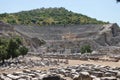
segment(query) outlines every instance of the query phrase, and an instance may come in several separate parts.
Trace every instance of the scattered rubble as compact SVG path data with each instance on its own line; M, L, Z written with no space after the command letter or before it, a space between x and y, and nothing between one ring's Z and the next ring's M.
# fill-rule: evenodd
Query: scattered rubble
M116 67L117 68L112 68L108 66L95 65L91 64L80 64L82 65L68 66L66 67L52 68L46 71L47 70L41 71L43 70L30 70L26 69L20 72L14 72L10 74L8 74L4 73L0 74L0 80L120 80L120 68Z
M23 58L24 57L21 57L16 59L12 59L11 61L11 58L8 62L7 60L3 65L1 62L0 66L0 70L4 71L7 70L11 70L15 69L13 70L20 69L27 69L36 67L40 67L53 66L57 66L63 64L61 63L66 64L66 62L64 61L60 61L56 59L46 59L38 57L36 58L38 59L34 59L30 58L35 56L27 56Z

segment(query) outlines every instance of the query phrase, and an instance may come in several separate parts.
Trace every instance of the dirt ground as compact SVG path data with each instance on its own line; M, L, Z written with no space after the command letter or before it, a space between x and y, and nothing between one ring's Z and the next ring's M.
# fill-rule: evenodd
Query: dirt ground
M120 61L118 62L104 61L96 61L90 60L86 61L78 60L69 60L69 64L67 65L63 65L64 66L68 66L68 65L72 66L79 64L92 64L105 66L109 66L114 68L115 67L120 67ZM35 60L36 59L41 59L38 57L34 57L30 58ZM61 59L59 60L63 60L65 59Z
M93 64L98 65L109 66L114 68L115 67L120 67L120 61L118 62L114 62L102 61L87 61L75 60L69 60L69 65L73 65L82 64Z

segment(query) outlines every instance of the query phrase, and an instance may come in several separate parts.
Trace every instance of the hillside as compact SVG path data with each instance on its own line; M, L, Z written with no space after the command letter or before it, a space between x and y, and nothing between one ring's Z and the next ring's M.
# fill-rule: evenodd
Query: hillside
M119 53L120 51L118 51L118 46L120 49L120 29L118 25L116 24L104 24L106 25L98 24L93 24L75 25L68 25L50 26L40 26L42 27L36 26L27 26L19 25L21 26L15 25L14 26L1 22L0 23L0 36L4 37L8 37L6 38L16 35L21 36L24 40L24 44L29 47L30 50L33 51L39 50L39 48L41 44L38 43L40 43L45 41L46 44L43 46L48 49L48 51L57 50L61 49L59 50L70 49L73 53L77 51L78 52L80 51L80 47L84 45L89 45L91 46L93 50L97 50L98 51L100 50L101 53L107 52L112 53ZM115 52L116 51L118 52Z
M100 21L82 14L75 13L71 11L65 10L67 9L60 7L62 8L46 8L36 9L28 11L22 11L22 12L7 14L9 13L0 14L0 20L6 23L14 24L27 25L36 25L40 26L47 25L58 25L73 24L104 24L107 22Z
M21 34L24 38L33 39L35 38L45 40L46 44L44 46L50 49L51 48L56 50L63 49L68 48L66 49L71 49L73 52L78 50L79 53L79 51L81 46L84 45L91 45L92 49L95 50L106 47L113 46L120 47L120 29L118 25L116 24L107 24L103 25L99 24L85 24L83 25L70 25L62 26L64 25L54 26L40 26L42 27L36 26L14 26L16 31L17 32ZM35 44L38 44L36 40L35 39L34 47L40 47ZM32 39L31 41L33 41Z

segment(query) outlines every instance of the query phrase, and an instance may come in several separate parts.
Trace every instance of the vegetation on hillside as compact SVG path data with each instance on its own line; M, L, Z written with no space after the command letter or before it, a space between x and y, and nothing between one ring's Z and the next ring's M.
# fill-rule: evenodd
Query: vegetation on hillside
M0 38L0 62L1 60L3 64L5 60L12 58L12 59L17 57L21 55L23 56L27 54L28 50L26 47L22 45L22 40L20 38L16 37L14 38L8 39L4 38Z
M91 53L92 51L91 46L89 45L85 45L80 48L80 52L83 54L84 53Z
M106 22L96 20L95 18L91 18L87 16L81 14L75 13L71 11L65 10L67 9L60 7L62 8L46 8L36 9L28 11L22 11L22 12L7 14L9 13L0 14L0 20L7 23L14 24L30 25L36 25L40 26L47 25L58 25L73 24L105 24Z

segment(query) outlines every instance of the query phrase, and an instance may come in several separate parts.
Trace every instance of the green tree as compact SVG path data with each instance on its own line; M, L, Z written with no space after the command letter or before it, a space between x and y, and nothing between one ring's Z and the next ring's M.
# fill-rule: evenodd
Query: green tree
M0 62L2 59L2 63L3 65L5 61L4 61L7 57L8 54L7 53L5 46L0 46Z
M16 57L17 56L16 52L18 51L16 51L19 47L19 46L18 42L14 39L10 39L8 46L8 53L12 59Z
M16 42L20 45L22 45L22 39L19 37L17 36L14 38Z
M24 57L24 54L25 56L28 52L28 49L24 46L20 47L19 50L20 54Z
M20 47L22 46L22 42L21 38L17 37L10 39L8 45L7 52L8 50L8 58L11 57L12 59L19 56L20 54L21 56L21 51L20 53L19 48Z
M3 64L6 58L6 60L11 58L12 58L12 59L17 57L21 55L23 56L27 54L28 50L25 46L22 45L22 39L18 37L14 37L16 38L9 38L11 39L4 38L0 38L0 62L1 60Z
M2 59L2 63L4 63L4 60L7 59L8 53L7 52L8 40L4 38L0 38L0 62Z
M91 53L92 51L91 46L89 45L85 45L81 47L80 51L82 54L85 53Z

